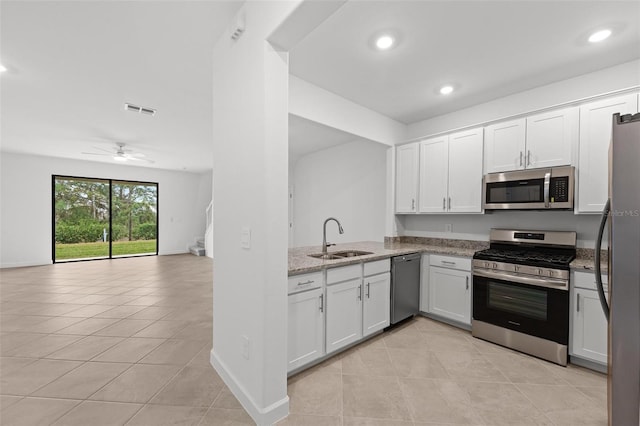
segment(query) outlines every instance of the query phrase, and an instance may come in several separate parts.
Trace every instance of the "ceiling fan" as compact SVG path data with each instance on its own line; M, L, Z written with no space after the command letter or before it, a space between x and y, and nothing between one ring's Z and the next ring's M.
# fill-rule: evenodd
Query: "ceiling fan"
M82 152L82 154L90 155L103 156L108 156L112 157L114 161L122 162L133 161L137 161L146 162L153 165L154 161L153 160L147 159L145 155L141 153L135 153L129 149L125 149L126 144L119 141L116 145L115 150L111 149L110 150L94 146L93 148L100 151L102 151L105 153L86 152Z

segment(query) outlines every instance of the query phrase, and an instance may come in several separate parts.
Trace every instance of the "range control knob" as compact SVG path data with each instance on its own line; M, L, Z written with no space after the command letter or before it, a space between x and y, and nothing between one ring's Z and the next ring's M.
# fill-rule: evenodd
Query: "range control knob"
M485 268L489 268L490 267L490 263L488 262L484 262L484 266Z
M517 272L519 271L520 267L518 265L514 265L514 271Z
M548 275L549 277L553 277L554 274L552 270L548 270Z
M539 268L537 271L537 274L541 276L543 275L543 270Z
M497 269L498 265L495 263L493 263L492 267L493 269Z

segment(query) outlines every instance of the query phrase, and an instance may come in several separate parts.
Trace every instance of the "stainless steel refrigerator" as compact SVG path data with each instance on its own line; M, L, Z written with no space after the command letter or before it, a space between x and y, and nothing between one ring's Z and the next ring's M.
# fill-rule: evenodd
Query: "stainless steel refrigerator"
M608 403L609 425L614 426L640 425L640 113L633 115L614 114L612 138L609 150L609 198L604 210L596 244L596 259L598 259L604 230L608 218L609 228L609 264L608 273L609 304L607 304L602 286L599 262L596 262L596 279L601 303L609 322L608 343Z

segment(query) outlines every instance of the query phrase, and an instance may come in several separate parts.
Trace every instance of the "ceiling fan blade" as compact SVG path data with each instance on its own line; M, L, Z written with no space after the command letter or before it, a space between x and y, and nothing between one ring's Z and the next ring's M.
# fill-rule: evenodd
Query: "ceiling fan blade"
M110 149L106 149L99 147L93 146L93 149L105 152L110 154L113 155L114 151L115 150Z
M151 164L155 163L155 161L146 158L142 158L127 156L127 160L138 161L142 161Z
M85 152L81 152L81 154L89 155L104 156L110 156L114 154L105 154L99 153Z

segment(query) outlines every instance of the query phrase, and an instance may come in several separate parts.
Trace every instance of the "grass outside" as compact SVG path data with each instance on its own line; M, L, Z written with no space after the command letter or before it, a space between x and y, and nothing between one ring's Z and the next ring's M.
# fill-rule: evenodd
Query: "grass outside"
M96 242L92 243L56 244L56 260L91 258L96 257L108 257L109 253L109 245L105 242ZM156 240L139 240L137 241L116 241L112 243L112 255L115 256L132 254L151 253L156 253Z

